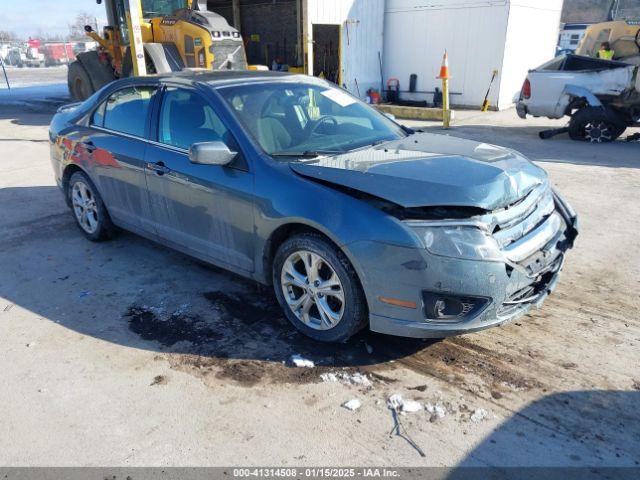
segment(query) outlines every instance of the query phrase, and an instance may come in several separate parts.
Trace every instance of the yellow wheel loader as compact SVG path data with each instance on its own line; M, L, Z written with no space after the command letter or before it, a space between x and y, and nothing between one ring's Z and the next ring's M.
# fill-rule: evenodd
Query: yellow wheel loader
M85 27L86 34L100 44L97 50L79 54L76 61L69 66L68 81L71 96L79 101L87 98L104 85L117 79L138 74L141 62L146 73L166 73L187 68L201 68L209 70L247 70L247 62L243 40L238 30L230 26L224 17L207 10L207 0L104 0L108 22L101 35L89 26Z

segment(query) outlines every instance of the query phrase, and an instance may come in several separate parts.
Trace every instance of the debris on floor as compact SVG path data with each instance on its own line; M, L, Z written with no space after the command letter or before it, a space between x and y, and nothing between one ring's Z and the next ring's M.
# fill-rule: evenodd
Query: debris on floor
M296 367L301 368L311 368L315 367L315 363L311 360L305 358L298 354L296 354L291 356L291 361Z
M435 420L443 418L446 414L446 410L442 405L438 404L434 405L430 403L425 404L425 409L431 416L431 421L435 421Z
M167 379L168 378L163 375L159 375L155 376L150 386L161 385L165 385L168 383Z
M473 422L478 423L488 418L488 411L482 408L477 408L473 413L470 418Z
M423 409L422 405L418 402L413 400L405 399L399 394L394 394L389 397L387 404L389 408L393 410L402 414L407 413L414 413L422 410Z
M352 399L342 404L342 408L343 407L351 411L354 411L358 409L362 406L361 401L358 399Z
M426 455L420 447L412 438L407 431L400 418L400 414L404 413L402 409L407 401L403 399L401 395L395 394L389 397L387 404L392 413L394 425L389 434L391 436L396 435L403 439L424 458ZM416 406L409 404L410 408ZM419 402L409 401L417 404Z
M408 390L413 390L421 392L425 392L427 389L427 385L420 385L418 386L412 387L408 387Z

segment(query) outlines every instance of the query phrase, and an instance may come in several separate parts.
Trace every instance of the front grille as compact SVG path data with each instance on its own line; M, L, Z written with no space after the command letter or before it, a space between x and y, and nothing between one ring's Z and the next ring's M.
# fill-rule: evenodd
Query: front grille
M235 70L247 70L247 63L242 42L230 40L214 40L212 50L214 55L213 70L224 70L228 69Z
M516 263L520 263L539 253L549 244L559 236L563 226L563 219L556 211L554 196L549 186L545 184L534 189L522 199L506 208L492 213L493 235L508 259Z

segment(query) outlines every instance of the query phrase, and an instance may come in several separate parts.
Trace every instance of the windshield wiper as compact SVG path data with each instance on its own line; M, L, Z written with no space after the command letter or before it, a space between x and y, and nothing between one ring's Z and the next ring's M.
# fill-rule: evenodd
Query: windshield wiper
M273 157L287 157L310 158L316 158L323 155L334 155L338 154L343 153L342 151L326 150L309 150L305 151L286 151L271 153L270 155Z
M379 146L383 144L388 143L395 140L376 140L376 141L348 150L349 153L365 150L369 149L373 147Z

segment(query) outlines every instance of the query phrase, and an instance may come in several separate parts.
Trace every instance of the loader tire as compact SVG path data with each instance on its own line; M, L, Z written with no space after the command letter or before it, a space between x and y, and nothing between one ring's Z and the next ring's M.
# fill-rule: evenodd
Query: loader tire
M89 76L83 65L79 61L75 61L69 65L68 76L68 81L69 91L72 98L77 101L83 101L90 97L95 92Z
M572 117L569 126L569 135L571 139L581 141L587 141L591 143L606 143L614 141L623 134L626 129L626 124L614 111L601 107L585 107L576 112Z

